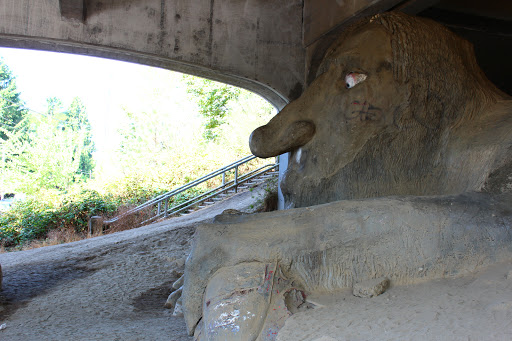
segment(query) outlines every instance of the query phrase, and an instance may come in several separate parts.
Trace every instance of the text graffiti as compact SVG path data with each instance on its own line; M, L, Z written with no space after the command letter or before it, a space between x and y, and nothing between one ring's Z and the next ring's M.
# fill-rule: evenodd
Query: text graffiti
M382 115L382 110L379 108L374 106L366 101L362 102L358 101L354 101L350 104L354 105L356 110L354 110L344 116L348 120L353 120L357 119L360 121L376 121L381 119Z

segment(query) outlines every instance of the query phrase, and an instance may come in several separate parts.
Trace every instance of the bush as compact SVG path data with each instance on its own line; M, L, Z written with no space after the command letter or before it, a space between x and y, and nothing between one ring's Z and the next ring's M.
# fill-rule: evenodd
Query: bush
M40 193L37 197L30 197L23 201L18 201L6 212L0 214L0 243L6 247L22 245L32 240L45 237L50 230L59 229L72 229L77 233L86 233L89 216L97 215L112 215L118 208L118 203L113 196L103 196L92 190L83 190L78 193L72 193L61 196L48 191Z
M111 196L101 196L98 192L91 190L84 190L77 196L66 196L63 201L57 212L57 217L60 221L60 226L65 227L72 227L75 231L79 233L87 231L88 221L91 216L102 215L109 215L115 212L119 206L116 199Z
M268 121L274 112L271 106L258 96L243 90L238 90L206 81L210 86L207 90L205 101L199 103L200 106L212 108L212 113L199 110L202 115L183 115L182 110L176 110L167 105L162 106L169 98L156 96L153 102L159 106L123 108L126 114L118 131L120 140L111 162L95 169L94 178L83 182L68 181L64 184L52 184L53 191L46 186L32 186L36 195L22 202L15 203L8 212L0 213L0 244L8 247L28 245L34 239L51 239L59 234L66 235L66 240L73 240L71 233L86 235L88 218L97 214L107 219L157 196L187 183L249 154L247 139L252 130ZM182 203L221 184L223 178L217 177L200 186L182 193L172 199L171 205ZM249 167L254 168L269 162L264 160L254 160ZM234 179L234 171L226 172L226 182ZM29 174L42 181L47 181L35 171ZM137 224L124 224L123 229L132 227ZM48 155L53 156L59 154L53 150ZM76 187L76 189L64 189L67 185ZM196 87L196 91L203 91L202 87ZM246 166L239 169L242 174L245 170ZM226 89L220 92L216 89ZM26 177L20 179L26 182Z
M23 201L15 202L7 212L0 213L0 244L5 247L21 247L37 239L43 239L52 231L69 231L84 237L88 231L88 220L92 216L112 217L127 209L158 195L164 191L145 187L141 181L139 186L132 186L130 192L124 192L119 195L107 194L103 195L94 190L88 189L75 191L70 193L60 194L58 192L46 191L40 193L36 196L30 197ZM171 204L178 204L186 201L202 192L202 190L190 189L174 197Z

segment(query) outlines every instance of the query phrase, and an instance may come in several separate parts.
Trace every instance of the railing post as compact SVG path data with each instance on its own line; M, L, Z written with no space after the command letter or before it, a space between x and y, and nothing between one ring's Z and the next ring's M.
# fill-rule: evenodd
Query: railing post
M238 166L236 166L235 169L235 176L234 181L235 189L235 193L237 193L238 185L237 187L238 183Z
M167 217L168 216L169 202L170 198L168 196L165 201L165 210L164 217Z
M225 186L225 170L222 174L222 185Z
M159 216L161 211L161 201L159 201L157 207L157 216Z
M88 222L88 230L89 236L102 234L103 232L103 218L100 216L91 216Z

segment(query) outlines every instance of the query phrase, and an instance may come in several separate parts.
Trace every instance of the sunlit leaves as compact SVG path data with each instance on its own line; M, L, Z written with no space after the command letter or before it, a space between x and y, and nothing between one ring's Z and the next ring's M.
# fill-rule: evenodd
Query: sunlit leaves
M25 129L10 133L7 141L2 144L3 160L1 168L4 185L12 190L20 191L29 194L37 193L40 189L54 189L65 190L73 183L83 178L83 172L87 173L92 170L93 165L92 158L92 143L91 130L86 117L85 108L79 99L75 99L67 111L63 111L59 100L52 98L48 100L48 109L45 115L32 114L30 120Z
M204 117L204 128L203 135L206 140L216 140L219 136L219 127L225 123L225 117L228 111L230 101L237 99L240 94L240 89L235 87L205 79L189 76L185 76L187 84L187 92L193 95L193 99L197 102L200 114Z

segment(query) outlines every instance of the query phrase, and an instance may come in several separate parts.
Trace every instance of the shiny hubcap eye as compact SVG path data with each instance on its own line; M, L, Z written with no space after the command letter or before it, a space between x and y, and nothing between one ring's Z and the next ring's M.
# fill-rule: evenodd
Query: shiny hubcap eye
M365 74L353 72L349 72L345 77L346 88L348 89L352 88L359 83L360 83L366 79L367 77L367 75Z

